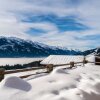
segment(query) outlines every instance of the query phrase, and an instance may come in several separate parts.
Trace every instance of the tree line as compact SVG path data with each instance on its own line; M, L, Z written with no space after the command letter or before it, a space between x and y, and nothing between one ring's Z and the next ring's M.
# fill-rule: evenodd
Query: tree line
M40 62L42 61L36 61L26 64L21 64L9 65L10 64L0 66L0 68L4 68L6 70L11 70L20 69L27 68L36 67L40 67L41 66Z

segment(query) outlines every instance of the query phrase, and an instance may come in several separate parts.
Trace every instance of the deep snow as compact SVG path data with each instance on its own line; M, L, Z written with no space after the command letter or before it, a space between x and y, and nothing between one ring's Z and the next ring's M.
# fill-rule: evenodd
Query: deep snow
M56 68L52 73L48 74L41 76L43 75L37 76L39 77L32 76L27 79L23 80L17 77L9 76L11 77L6 77L0 84L0 94L1 100L100 100L100 66L98 66L91 64L86 64L85 67L79 66L76 68L71 69L71 70L66 69L65 70L66 66Z
M87 64L84 66L77 66L76 68L70 69L66 69L67 66L60 66L56 68L49 74L45 74L43 73L39 75L34 75L23 80L15 76L7 76L0 84L0 100L100 100L100 66L98 65L91 64ZM87 59L93 60L94 58L95 57L90 57Z

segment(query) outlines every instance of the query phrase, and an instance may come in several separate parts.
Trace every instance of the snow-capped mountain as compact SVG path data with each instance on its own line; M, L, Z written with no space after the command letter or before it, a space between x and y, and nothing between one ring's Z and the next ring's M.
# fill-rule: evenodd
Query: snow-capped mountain
M100 57L100 48L99 46L96 50L96 55L99 55Z
M93 54L96 55L100 55L100 47L97 48L88 50L87 50L83 52L83 55Z
M63 55L61 54L66 55L64 54L69 55L77 55L82 53L79 51L65 49L58 47L50 46L40 43L27 40L25 40L13 37L0 37L0 57L30 57L43 56L47 56L51 54L56 54L54 55L58 54L61 55L59 54Z

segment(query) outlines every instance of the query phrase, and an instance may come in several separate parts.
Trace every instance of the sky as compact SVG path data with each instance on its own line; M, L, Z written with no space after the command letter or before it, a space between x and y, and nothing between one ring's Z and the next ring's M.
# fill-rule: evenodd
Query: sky
M0 36L12 37L16 37L24 39L26 39L43 43L48 45L55 46L59 46L63 47L79 49L83 50L84 49L88 49L93 48L100 47L100 0L0 0Z

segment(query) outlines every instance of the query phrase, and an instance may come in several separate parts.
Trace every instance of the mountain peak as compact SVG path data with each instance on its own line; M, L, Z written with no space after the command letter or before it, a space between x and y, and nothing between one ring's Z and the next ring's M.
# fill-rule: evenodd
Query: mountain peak
M73 50L69 50L58 47L50 46L40 43L31 41L30 40L26 40L14 37L2 37L1 35L0 40L0 57L30 57L43 56L47 56L52 54L61 55L72 55L81 54L81 52Z

